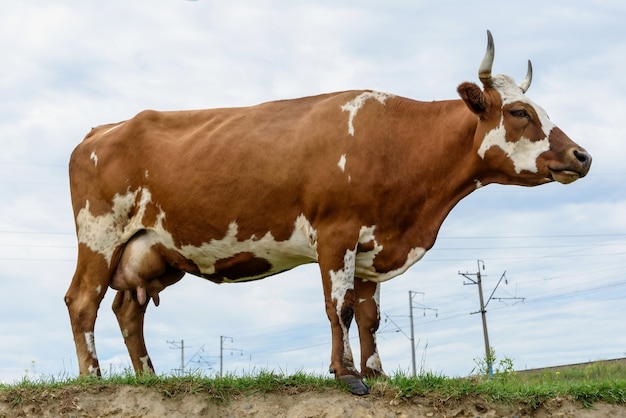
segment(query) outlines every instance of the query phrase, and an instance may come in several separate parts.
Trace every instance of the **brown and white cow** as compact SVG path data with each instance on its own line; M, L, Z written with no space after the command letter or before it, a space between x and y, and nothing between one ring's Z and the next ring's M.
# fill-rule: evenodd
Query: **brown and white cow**
M510 76L490 74L495 49L489 32L487 51L478 73L484 89L468 81L457 87L462 100L422 102L375 91L349 91L261 104L253 107L171 112L145 111L126 121L94 128L73 152L70 162L71 193L79 245L76 271L66 296L81 375L100 375L94 340L94 327L98 308L108 286L118 290L113 306L134 367L138 373L155 371L146 350L143 333L144 315L150 298L158 305L160 291L190 273L218 283L260 279L306 263L318 262L321 271L326 309L332 331L331 372L357 395L369 392L362 378L383 375L375 334L379 324L379 284L404 272L432 247L444 218L463 197L489 183L535 186L555 180L567 184L587 174L592 157L570 139L548 119L547 113L524 95L532 77L532 69L519 87ZM347 333L355 316L361 344L360 372L354 364Z

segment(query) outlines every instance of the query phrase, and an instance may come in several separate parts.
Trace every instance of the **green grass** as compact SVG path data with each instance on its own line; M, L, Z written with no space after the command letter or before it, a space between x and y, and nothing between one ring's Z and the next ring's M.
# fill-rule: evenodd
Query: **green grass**
M148 375L137 376L128 370L125 374L109 376L101 378L90 377L82 378L57 378L42 376L38 378L27 377L13 384L0 384L0 394L14 404L19 404L27 392L30 397L36 398L40 394L56 389L60 390L68 388L88 390L111 386L127 385L149 387L154 389L169 397L190 394L203 394L208 395L217 402L226 402L234 396L241 395L247 396L257 393L297 393L309 391L320 391L330 388L343 388L340 383L331 378L305 374L300 372L290 375L279 373L263 371L253 375L241 376L228 375L223 377L211 377L191 374L183 377Z
M399 389L401 396L410 397L438 393L447 398L461 398L469 396L479 396L500 403L520 403L534 409L547 400L557 397L567 397L581 402L587 407L598 401L616 404L626 404L626 378L624 374L619 378L569 379L558 378L542 380L538 378L529 378L513 373L506 376L496 376L492 378L448 378L439 376L425 375L414 378L398 375L391 378L391 384Z
M615 404L626 404L626 364L595 363L591 365L548 371L518 373L514 372L498 373L492 378L477 376L465 378L451 378L425 372L414 378L400 372L388 378L369 381L374 397L386 394L401 398L409 398L421 396L434 396L447 399L459 399L475 396L503 404L522 404L532 409L555 397L566 397L589 406L596 402L605 402ZM226 402L234 396L273 393L292 394L311 391L323 391L332 388L347 391L344 387L329 376L317 376L304 373L287 374L268 371L262 371L254 375L244 376L207 377L200 375L192 375L181 377L145 375L137 376L130 372L98 379L94 378L59 378L41 377L37 379L27 378L10 385L0 384L0 394L14 404L19 405L25 396L33 396L50 390L67 388L91 390L105 386L128 385L151 387L169 397L190 394L208 395L217 402Z

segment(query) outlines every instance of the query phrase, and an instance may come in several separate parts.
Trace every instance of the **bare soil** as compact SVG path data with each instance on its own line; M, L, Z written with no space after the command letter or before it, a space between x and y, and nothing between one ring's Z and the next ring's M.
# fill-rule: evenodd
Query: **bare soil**
M355 417L390 418L484 417L488 418L503 417L567 417L586 418L609 417L626 417L626 405L616 405L597 403L590 408L566 398L555 398L534 407L522 403L514 404L502 404L477 397L458 399L444 399L434 394L409 398L400 398L383 385L375 384L369 396L357 397L339 389L328 389L312 391L300 391L263 394L257 393L236 396L226 401L218 401L213 394L200 392L196 393L172 394L165 390L152 387L116 385L110 386L78 386L44 390L40 389L18 388L0 393L0 417L122 417L129 418L152 417L185 417L254 418L261 417L284 418L332 418Z

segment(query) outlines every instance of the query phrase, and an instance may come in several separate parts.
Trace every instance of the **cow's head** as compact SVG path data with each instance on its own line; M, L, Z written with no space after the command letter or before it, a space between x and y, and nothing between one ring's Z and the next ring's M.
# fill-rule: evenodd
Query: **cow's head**
M507 184L534 185L546 183L554 180L566 184L586 175L590 168L591 156L550 121L546 112L524 95L531 83L532 75L532 66L528 60L528 72L524 81L518 86L511 77L504 75L492 75L491 71L494 57L494 47L492 35L488 30L488 46L479 70L479 77L482 82L484 90L474 83L466 82L457 87L459 94L471 111L477 115L479 119L474 138L474 148L483 162L482 182L493 182Z

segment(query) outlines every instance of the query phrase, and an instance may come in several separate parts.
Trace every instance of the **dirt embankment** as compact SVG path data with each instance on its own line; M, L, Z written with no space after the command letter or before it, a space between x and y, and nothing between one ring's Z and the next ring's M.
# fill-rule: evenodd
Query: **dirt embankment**
M0 417L120 417L129 418L152 417L188 417L251 418L265 417L278 418L332 418L355 417L388 418L484 417L488 418L503 417L572 417L581 418L626 417L626 405L613 405L598 403L589 408L565 398L554 398L535 408L522 404L505 405L487 401L481 398L443 399L434 395L414 397L410 399L401 398L375 385L370 396L357 397L338 389L292 393L249 394L235 397L226 402L218 403L211 395L203 393L170 395L165 391L143 386L107 386L69 387L47 390L21 388L0 393Z

